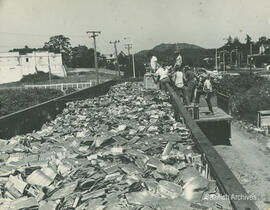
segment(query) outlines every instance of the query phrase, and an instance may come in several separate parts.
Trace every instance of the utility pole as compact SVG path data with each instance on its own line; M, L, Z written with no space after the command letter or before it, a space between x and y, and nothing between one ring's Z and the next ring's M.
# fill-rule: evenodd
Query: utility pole
M119 40L116 40L112 42L111 40L110 43L111 44L115 45L114 46L115 53L116 59L117 68L119 76L121 76L120 73L119 63L118 59L117 44L117 43L121 43L120 42Z
M235 64L237 68L238 66L238 51L236 47L235 51L236 55L236 63Z
M50 57L49 52L48 50L48 62L49 76L49 81L51 85L51 79L52 81L51 76L51 68L50 63L50 59L49 55Z
M218 53L216 48L215 53L215 61L216 71L218 71L218 57L217 59Z
M230 53L230 65L232 68L232 57L233 49Z
M89 34L93 34L90 36L93 38L94 44L94 60L96 72L97 84L99 84L99 75L98 64L97 60L96 45L96 38L98 35L99 34L102 32L98 31L88 31L85 33Z
M252 56L252 43L250 43L250 55L247 55L247 64L250 65L249 57L251 60Z
M226 55L224 50L223 52L223 71L227 70L226 69L225 55Z
M135 78L136 77L135 70L135 59L134 54L133 52L132 56L133 70L133 77Z
M221 53L222 53L222 57L223 67L223 71L227 70L226 69L226 55L227 51L225 50L221 51L220 52L220 57L221 57ZM220 58L220 59L221 59L221 58Z
M241 68L241 61L242 57L242 53L241 50L238 54L239 60L238 64L239 62L239 68Z
M124 46L126 47L124 48L128 50L128 56L130 56L130 51L132 48L132 44L125 44Z
M125 44L125 48L128 50L128 54L129 62L130 64L130 51L132 48L132 44ZM133 75L134 79L136 77L135 72L135 65L134 54L132 54L132 61Z

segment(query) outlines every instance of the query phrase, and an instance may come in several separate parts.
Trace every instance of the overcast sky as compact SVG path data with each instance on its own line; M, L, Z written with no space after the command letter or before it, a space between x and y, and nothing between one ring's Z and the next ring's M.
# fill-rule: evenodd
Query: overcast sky
M48 40L50 36L55 35L62 34L69 37L73 46L80 44L84 44L89 47L93 47L93 41L86 36L86 30L100 30L101 34L97 39L97 49L103 53L110 53L114 50L108 41L121 40L119 47L121 51L124 42L123 37L130 37L134 44L134 51L153 48L156 45L162 43L169 43L182 42L196 44L203 47L210 48L220 47L225 42L224 39L230 35L238 36L242 41L247 33L255 40L262 35L270 37L270 0L0 0L0 53L16 47L22 47L26 45L30 47L42 47L44 42Z

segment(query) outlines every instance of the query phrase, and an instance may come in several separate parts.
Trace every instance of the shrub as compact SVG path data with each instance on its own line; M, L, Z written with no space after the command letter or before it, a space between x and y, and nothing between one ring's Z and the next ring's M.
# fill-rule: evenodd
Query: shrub
M270 109L270 84L268 83L264 83L266 84L258 85L252 87L244 93L233 97L231 101L232 103L232 111L235 116L242 120L244 120L248 121L252 123L256 123L257 113L258 111L262 110L266 110Z
M238 119L245 120L251 123L255 123L256 121L257 113L259 110L270 109L270 85L267 80L262 78L255 75L246 74L242 75L236 77L234 76L225 75L216 85L215 87L217 91L229 96L232 108L232 115Z
M29 83L33 83L42 81L46 81L49 80L49 73L46 73L41 71L37 71L37 73L35 74L30 74L23 76L23 78L19 81L22 82ZM57 79L60 77L53 75L51 75L51 78L53 79Z
M7 90L0 90L0 116L6 115L26 108L35 105L49 100L56 97L63 95L63 94L60 90L46 89L34 89L14 90L11 89Z
M248 90L252 87L259 85L265 82L265 79L262 78L252 74L253 75L247 74L242 74L239 76L235 76L225 75L216 83L214 88L219 92L224 94L227 95L236 95L242 93L243 93Z

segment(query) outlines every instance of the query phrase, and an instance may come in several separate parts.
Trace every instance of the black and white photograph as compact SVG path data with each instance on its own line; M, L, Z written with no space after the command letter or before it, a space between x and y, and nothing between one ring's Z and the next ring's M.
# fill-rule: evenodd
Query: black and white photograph
M0 0L0 210L270 210L270 0L29 0Z

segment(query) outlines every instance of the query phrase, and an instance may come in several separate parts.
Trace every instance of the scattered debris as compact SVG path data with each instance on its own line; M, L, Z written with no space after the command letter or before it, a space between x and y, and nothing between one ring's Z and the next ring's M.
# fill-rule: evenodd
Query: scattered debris
M172 107L166 94L155 90L144 90L141 83L125 83L113 86L106 95L82 101L68 102L62 114L58 115L56 119L44 125L40 131L14 137L8 141L0 140L0 185L1 189L0 204L0 209L74 209L78 210L89 209L141 209L145 210L156 209L204 209L215 207L217 203L213 200L205 202L203 198L203 194L219 194L218 189L215 182L200 172L206 170L201 159L201 155L197 153L190 133L183 123L174 121Z

